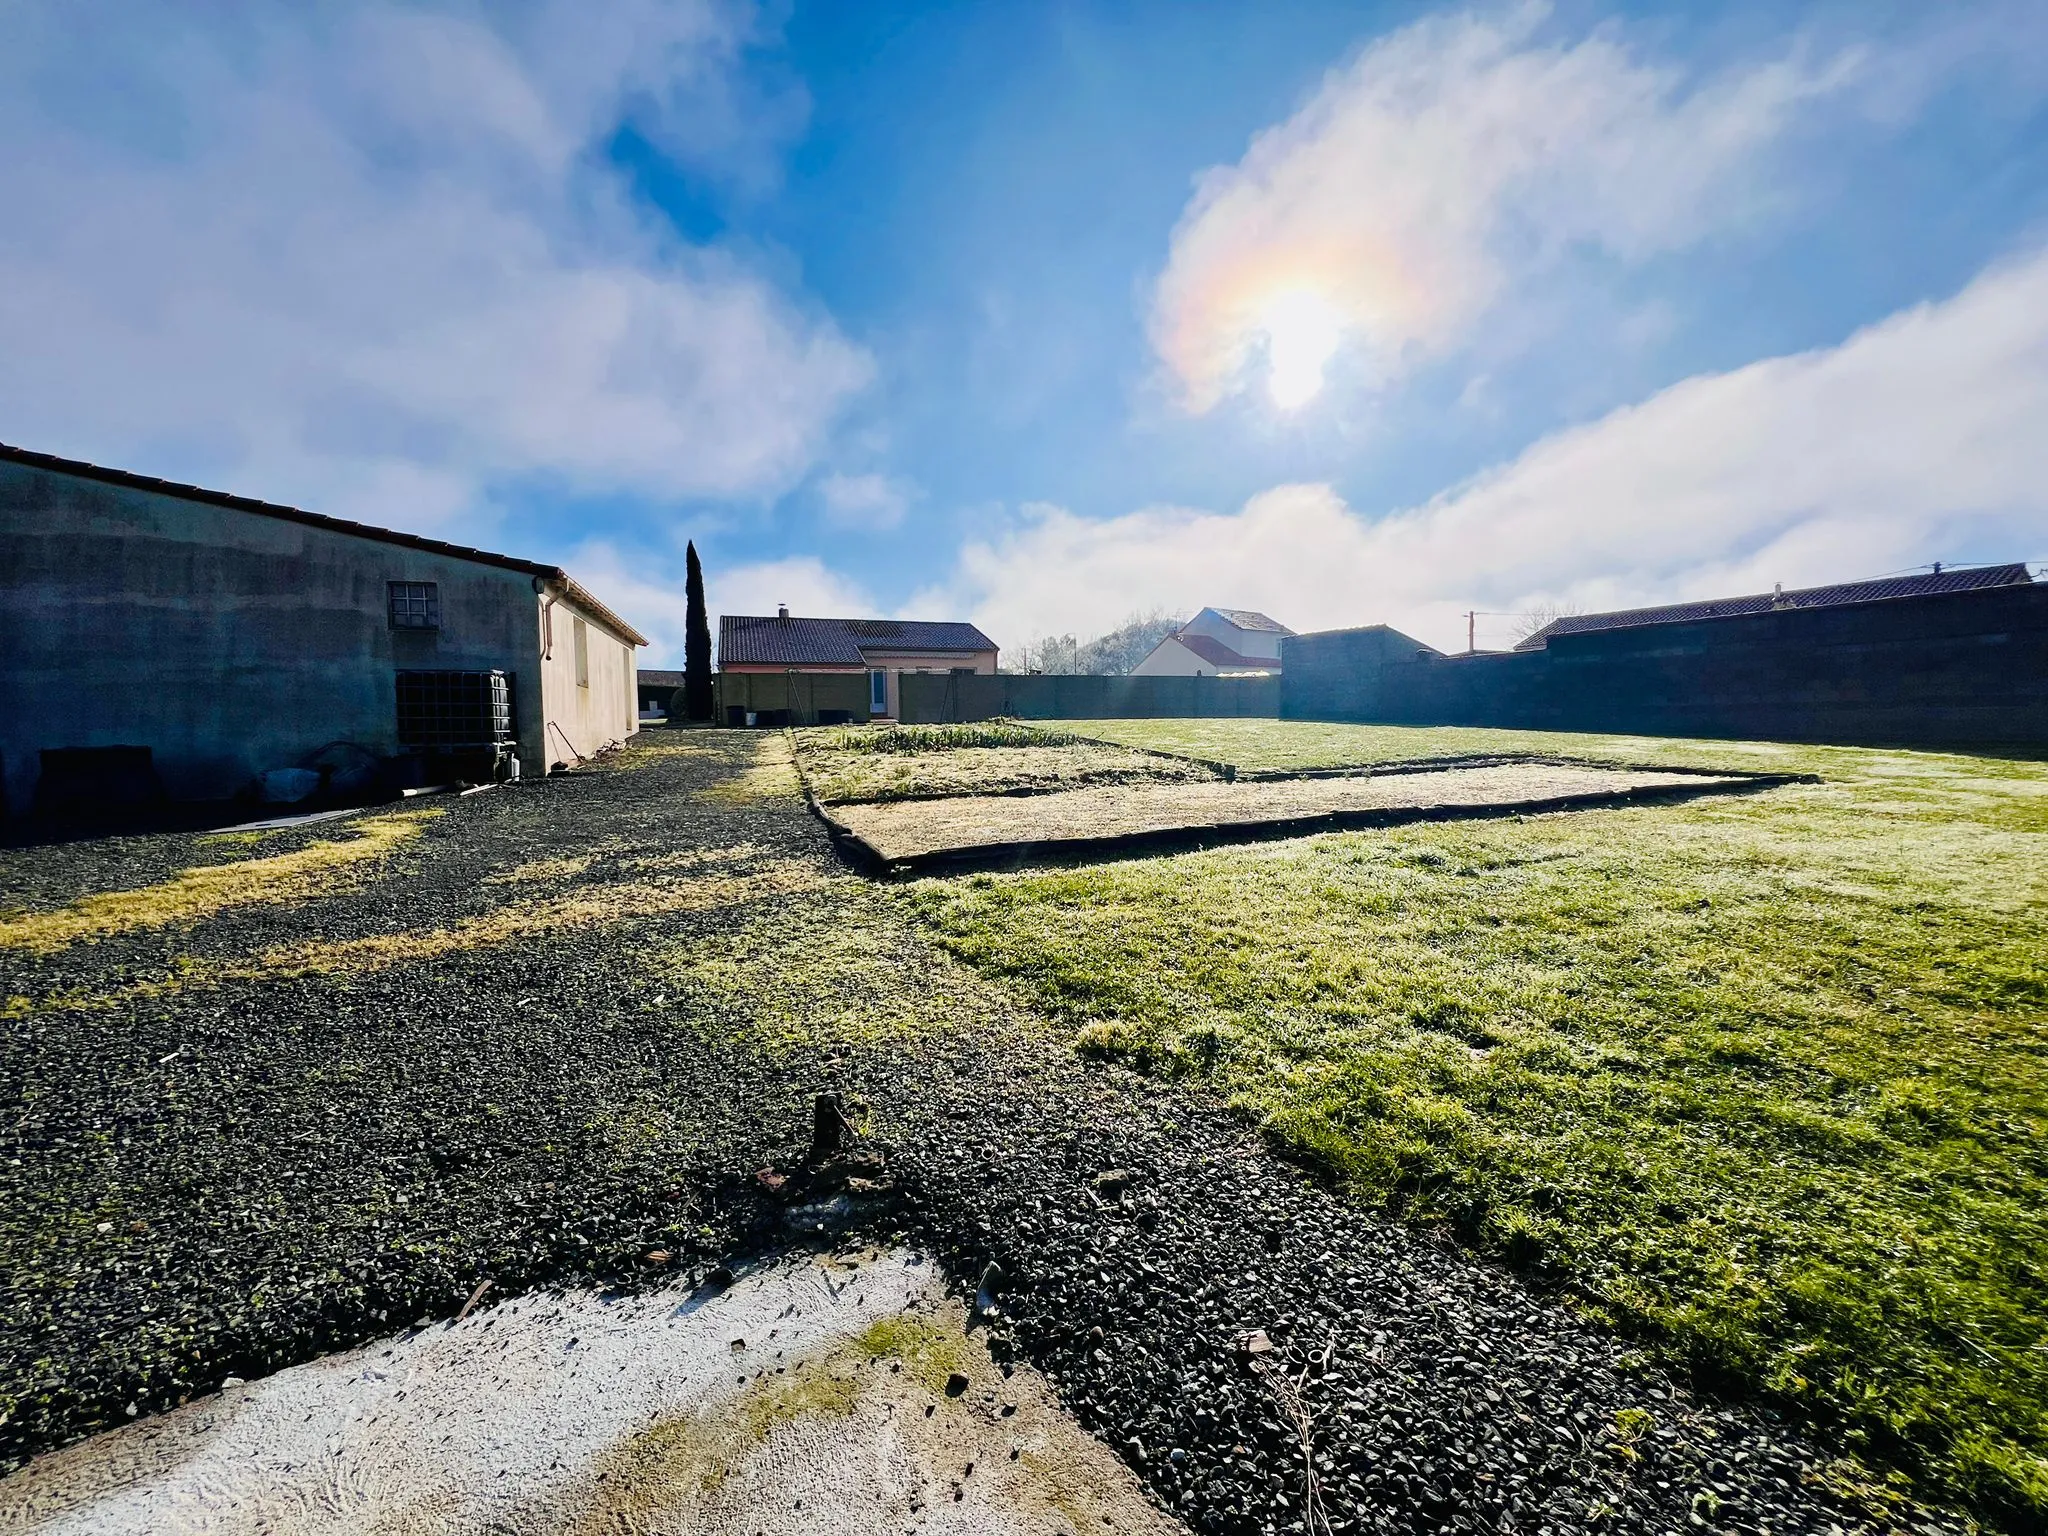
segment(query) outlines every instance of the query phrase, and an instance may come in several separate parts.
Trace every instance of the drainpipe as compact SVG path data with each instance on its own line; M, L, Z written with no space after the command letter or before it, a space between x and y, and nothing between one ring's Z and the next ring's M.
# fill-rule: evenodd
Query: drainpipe
M533 580L533 588L536 594L545 598L541 611L542 631L542 648L541 657L543 661L551 659L552 651L552 625L551 610L560 595L553 585L537 575Z
M552 608L561 595L553 583L540 576L535 576L532 583L535 594L543 599L541 610L542 647L541 659L544 663L552 656ZM538 768L539 775L544 778L549 771L550 746L548 734L551 729L560 730L547 716L545 678L537 675L532 688L533 706L539 713L542 725L541 738L541 758Z

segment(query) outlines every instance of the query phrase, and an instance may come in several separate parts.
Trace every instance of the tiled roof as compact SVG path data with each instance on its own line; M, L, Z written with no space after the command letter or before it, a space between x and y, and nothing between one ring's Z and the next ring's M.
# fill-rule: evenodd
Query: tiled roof
M1521 642L1516 650L1539 649L1556 636L1612 629L1765 613L1785 608L1813 608L1884 599L1984 589L2029 582L2028 566L2017 563L1940 571L1829 586L1604 613L1561 617Z
M720 623L719 664L866 666L866 651L967 652L996 649L995 643L971 624L957 622L721 615Z
M25 467L231 509L520 572L561 583L570 599L636 646L650 642L559 567L539 563L277 504L0 444L0 463L15 463Z
M1278 673L1282 667L1278 658L1244 656L1209 636L1180 632L1169 638L1203 659L1220 668L1263 670Z
M636 670L639 685L652 688L681 688L684 684L684 675L682 671L658 669L640 668Z
M1209 610L1238 628L1250 631L1262 631L1291 636L1294 632L1266 615L1255 611L1213 608Z

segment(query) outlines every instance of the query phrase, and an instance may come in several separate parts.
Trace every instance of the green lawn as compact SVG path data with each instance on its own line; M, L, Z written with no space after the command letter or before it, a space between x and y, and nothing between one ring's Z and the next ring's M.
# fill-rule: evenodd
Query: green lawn
M1596 1312L1684 1368L1780 1393L1840 1422L1873 1464L1915 1471L1926 1488L2037 1522L2048 1508L2048 764L1914 753L1261 721L1075 722L1083 734L1259 767L1322 766L1504 751L1817 773L1825 782L1674 806L1401 827L1099 865L919 882L909 895L958 956L1018 986L1093 1049L1233 1095L1261 1116L1278 1142L1371 1200L1565 1282Z

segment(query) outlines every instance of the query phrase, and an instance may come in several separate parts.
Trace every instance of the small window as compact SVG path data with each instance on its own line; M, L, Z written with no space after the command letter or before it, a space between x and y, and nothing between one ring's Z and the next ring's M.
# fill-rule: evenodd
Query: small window
M579 617L574 620L574 654L576 682L579 687L589 688L589 663L588 631L585 620Z
M440 623L437 583L429 582L407 582L393 581L388 583L389 625L393 629L438 630Z

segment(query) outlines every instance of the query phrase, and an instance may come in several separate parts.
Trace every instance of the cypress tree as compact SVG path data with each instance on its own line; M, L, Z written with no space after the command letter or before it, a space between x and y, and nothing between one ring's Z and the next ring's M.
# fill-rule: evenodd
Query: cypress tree
M684 687L686 717L692 720L711 719L713 707L711 644L700 559L691 540L686 550L686 645Z

